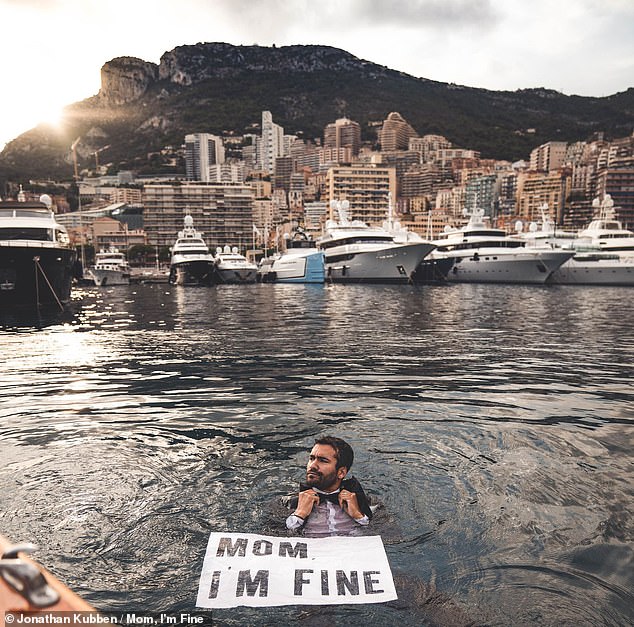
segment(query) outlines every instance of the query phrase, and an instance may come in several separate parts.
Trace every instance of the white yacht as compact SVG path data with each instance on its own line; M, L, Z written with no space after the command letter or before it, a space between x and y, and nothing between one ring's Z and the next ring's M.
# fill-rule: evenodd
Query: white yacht
M607 201L600 215L593 220L589 227L577 233L559 230L548 217L548 205L541 206L542 214L541 226L531 222L528 232L518 234L526 243L527 247L547 246L573 251L574 255L551 275L549 282L560 284L595 285L634 285L634 253L630 254L627 242L627 231L623 230L620 223L604 212L606 208L611 209L611 199L606 195ZM616 250L610 251L610 244L617 242ZM602 241L600 232L609 234ZM609 246L601 247L601 241L607 242ZM618 237L608 237L612 233L617 233ZM593 204L597 207L600 203L596 199ZM634 234L631 234L632 241L630 245L634 244Z
M129 265L124 254L114 247L111 247L107 250L102 250L95 255L95 266L89 271L92 277L96 286L129 285L131 273Z
M258 268L258 279L262 282L298 283L324 283L325 279L324 252L316 248L316 242L308 237L302 230L298 229L286 240L286 252L263 259Z
M58 223L52 210L52 199L46 194L41 196L38 202L27 202L21 188L17 200L0 201L0 308L16 306L35 307L52 305L61 308L70 300L72 280L79 273L76 267L77 252L71 245L66 228Z
M214 258L210 251L201 234L196 231L193 225L193 219L190 214L186 214L184 220L184 229L180 231L171 251L169 283L180 285L212 285L214 278Z
M601 202L598 197L594 199L595 216L588 226L579 233L579 238L588 240L593 245L605 252L618 254L622 257L627 256L634 257L634 232L623 228L622 223L616 219L613 200L608 193Z
M447 281L458 282L514 283L545 284L552 273L573 256L574 252L545 246L526 247L526 242L519 238L507 235L503 230L490 227L485 222L484 212L478 208L472 212L467 226L457 229L448 228L440 239L434 241L437 247L431 256L436 260L452 258L454 263L447 276Z
M356 282L405 283L411 281L412 275L420 263L435 247L432 243L424 240L418 241L398 241L394 234L382 227L372 227L360 221L349 221L347 213L350 205L347 200L339 202L331 201L331 211L338 211L339 221L330 219L326 223L324 235L316 241L318 246L324 253L326 280L338 282Z
M256 264L249 261L244 256L240 254L237 247L231 247L225 244L224 248L220 247L216 248L215 263L215 274L217 283L255 283L258 269Z

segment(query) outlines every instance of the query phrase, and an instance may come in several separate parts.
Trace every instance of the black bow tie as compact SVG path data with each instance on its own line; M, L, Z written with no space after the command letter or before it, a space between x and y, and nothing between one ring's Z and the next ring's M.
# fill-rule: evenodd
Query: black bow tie
M327 501L331 502L338 505L339 503L339 496L340 492L338 490L337 492L328 494L316 492L319 497L320 503L321 504Z

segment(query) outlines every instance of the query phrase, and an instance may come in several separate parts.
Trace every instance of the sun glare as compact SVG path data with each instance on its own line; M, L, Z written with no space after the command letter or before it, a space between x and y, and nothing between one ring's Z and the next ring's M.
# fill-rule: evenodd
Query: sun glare
M56 127L60 126L62 120L63 108L61 107L53 108L48 109L41 114L41 123L46 124L50 126Z

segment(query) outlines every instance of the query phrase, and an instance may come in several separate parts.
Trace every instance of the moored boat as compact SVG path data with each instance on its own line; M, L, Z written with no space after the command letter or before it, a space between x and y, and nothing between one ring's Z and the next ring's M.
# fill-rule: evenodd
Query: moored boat
M597 198L593 204L600 211L587 228L577 233L562 230L556 227L549 217L547 204L542 205L541 210L542 215L541 224L531 223L527 232L521 232L521 225L518 224L519 237L525 241L528 248L549 247L573 252L573 256L552 273L548 282L558 284L587 285L634 285L634 234L622 228L621 223L615 220L611 200L608 194L601 203Z
M323 251L317 249L315 241L310 238L298 228L286 241L286 251L272 257L264 258L258 268L258 280L262 282L301 283L324 283L325 277L324 255Z
M527 247L525 241L508 235L501 229L493 228L486 224L483 210L477 209L472 212L467 225L459 229L447 229L441 238L433 242L438 246L431 256L435 260L452 259L453 265L447 276L447 280L451 282L514 283L537 284L544 284L559 267L573 256L573 252L547 246L539 247Z
M214 259L201 234L194 229L192 216L187 212L184 219L184 229L180 231L172 249L170 264L169 283L177 285L212 285L214 280Z
M330 209L338 211L338 220L331 219L327 221L324 235L316 241L318 246L324 253L326 280L341 282L406 283L411 281L413 273L420 263L435 247L432 243L425 240L399 243L394 234L382 227L368 225L363 222L349 220L347 213L349 202L345 200L340 202L333 201Z
M52 199L47 195L41 196L39 202L27 202L21 190L17 201L0 201L0 307L23 306L29 307L52 306L62 309L70 300L72 281L76 269L77 253L72 247L65 227L58 223L52 210Z
M572 258L567 261L551 275L550 282L556 284L634 286L634 257L622 257L617 254L604 252L598 249L591 248L585 251L576 249Z
M258 268L256 264L249 261L244 256L240 254L237 247L231 247L225 244L224 248L217 246L215 258L215 278L218 283L228 283L232 284L253 283L256 281Z
M129 285L131 274L130 268L124 254L114 247L111 247L107 250L102 250L95 255L95 266L89 271L96 286Z

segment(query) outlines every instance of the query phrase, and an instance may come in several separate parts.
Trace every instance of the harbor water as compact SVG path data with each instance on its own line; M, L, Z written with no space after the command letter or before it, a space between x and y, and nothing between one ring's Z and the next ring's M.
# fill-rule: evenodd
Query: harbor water
M1 314L0 429L0 532L12 540L38 543L37 559L100 611L193 613L207 538L212 531L284 534L283 518L275 515L278 497L295 491L314 438L328 433L348 439L355 451L354 474L382 505L372 524L384 543L400 599L386 604L202 610L212 625L529 625L622 626L634 624L634 290L627 288L491 285L407 286L313 286L264 284L191 288L154 284L76 290L70 311L27 319L22 312Z

